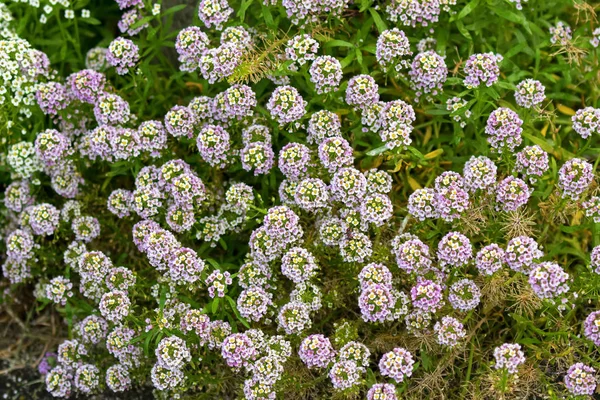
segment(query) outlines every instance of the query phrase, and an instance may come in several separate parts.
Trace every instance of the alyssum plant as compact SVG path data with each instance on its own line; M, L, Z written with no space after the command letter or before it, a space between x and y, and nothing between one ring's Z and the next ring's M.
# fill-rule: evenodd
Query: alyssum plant
M0 69L3 136L2 281L4 305L27 299L31 313L57 312L64 320L64 341L38 365L50 395L63 398L135 390L151 384L157 398L340 399L586 398L596 393L600 338L600 197L595 180L600 129L598 49L600 34L593 5L563 1L436 0L320 1L201 0L188 27L172 17L185 7L131 0L119 0L96 20L94 3L32 1L0 4ZM113 17L119 18L113 37L109 29Z

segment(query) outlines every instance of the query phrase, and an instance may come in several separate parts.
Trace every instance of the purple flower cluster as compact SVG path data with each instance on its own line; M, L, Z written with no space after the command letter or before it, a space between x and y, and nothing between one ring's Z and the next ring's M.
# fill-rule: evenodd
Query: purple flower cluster
M408 211L411 216L421 221L431 218L437 218L439 215L436 208L436 190L429 188L416 189L409 197L408 202Z
M516 158L515 171L522 175L526 179L528 179L531 183L535 183L539 177L542 177L545 172L549 169L549 158L547 153L538 145L528 146L524 148L516 154Z
M227 0L202 0L199 5L198 10L198 17L208 29L213 27L217 30L221 30L224 23L228 21L229 17L233 12L233 9L228 4Z
M396 392L396 388L394 385L385 383L379 383L372 386L367 393L367 400L398 400Z
M493 111L488 118L485 132L488 136L488 141L493 148L499 152L507 150L511 152L522 143L522 139L521 135L523 122L520 118L518 114L510 109L502 107Z
M497 175L497 167L492 160L484 156L472 156L465 164L463 171L464 181L464 185L467 190L472 193L478 190L486 190L495 184Z
M443 301L442 286L430 280L424 279L419 279L416 285L412 287L411 292L412 306L426 312L434 313L438 310L443 307L444 303Z
M472 280L466 279L462 279L451 285L448 299L453 308L462 311L468 311L474 309L480 302L480 291L476 284Z
M197 69L203 52L208 48L210 41L207 35L199 27L191 26L181 30L177 36L175 47L178 54L178 59L181 63L180 70L191 72Z
M275 121L282 125L296 121L303 117L305 113L306 102L299 93L297 89L291 86L278 86L273 92L267 104L267 108Z
M573 128L581 137L585 139L589 138L592 134L596 133L596 134L600 133L600 109L591 107L587 107L577 111L572 117L572 124Z
M516 85L515 98L517 104L522 107L529 108L535 107L542 103L546 99L545 93L545 89L544 85L540 82L536 80L532 79L526 79L518 83L520 84Z
M330 341L328 338L321 334L314 334L305 338L302 342L298 351L298 355L300 358L308 368L326 368L335 358L336 354Z
M437 341L440 345L444 345L449 347L453 347L457 345L461 340L465 338L466 332L463 325L460 321L455 318L448 316L444 316L440 321L435 323L434 330L437 336Z
M328 93L337 90L343 76L341 63L336 58L326 55L324 56L319 56L313 61L309 70L310 76L310 81L314 83L317 94Z
M348 82L345 99L347 104L361 109L367 106L369 106L379 101L379 95L378 91L379 87L374 79L369 75L362 74L353 76Z
M527 203L533 190L527 186L526 182L518 178L511 176L509 176L498 183L496 190L496 209L504 211L514 211Z
M134 68L139 60L139 47L133 42L131 40L120 37L114 40L109 44L106 57L108 64L115 67L118 74L123 75L128 73L130 68Z
M472 89L484 84L488 87L493 85L498 80L500 73L499 65L503 59L502 55L491 53L477 53L470 56L465 64L464 70L466 75L464 83L467 88Z
M241 316L251 321L259 321L263 319L272 303L272 294L267 292L258 286L251 286L241 292L237 300L237 307Z
M512 269L518 272L521 272L528 275L533 267L534 261L544 256L544 253L540 250L537 242L532 238L525 236L520 236L510 240L507 245L504 258L505 263Z
M308 305L302 302L296 301L291 301L281 307L277 319L279 328L284 330L288 335L299 334L312 326L312 321L310 318L310 309Z
M577 363L570 366L564 378L565 385L571 394L578 396L583 396L587 395L589 396L594 395L597 384L597 380L596 375L597 371L593 368L582 363Z
M409 42L404 32L396 28L383 31L377 39L376 52L376 57L378 62L385 71L393 71L397 72L409 66L409 62L403 57L408 57L412 55Z
M393 308L396 303L396 299L393 294L390 283L389 281L382 284L377 283L373 284L370 284L361 290L358 301L363 320L367 322L384 322L393 319Z
M562 197L566 197L572 200L578 200L582 194L586 191L592 182L594 177L592 164L583 159L575 158L569 160L560 168L559 173L558 186L562 191Z
M600 346L600 311L595 311L591 313L586 318L584 322L584 333L587 339L593 342L596 346Z
M511 374L516 374L518 366L525 362L525 357L520 345L511 343L506 343L494 349L494 355L496 362L495 369L505 369Z
M385 104L380 112L378 124L380 126L379 133L382 140L389 149L400 148L404 148L412 143L412 139L409 136L413 129L412 123L415 121L415 114L412 106L401 100L395 100Z
M568 282L570 279L568 274L557 264L553 262L542 262L532 269L529 275L529 283L536 294L543 299L551 299L568 292L569 288Z
M438 21L439 15L441 11L440 6L441 1L435 0L392 0L386 9L390 21L396 23L401 23L406 26L412 26L413 28L419 25L426 27Z
M438 244L437 253L438 260L442 267L450 266L453 267L461 267L467 265L471 260L473 256L473 249L470 240L464 235L458 232L450 232L444 236Z
M419 239L411 239L397 246L393 251L395 254L398 267L408 273L416 273L420 275L424 274L432 268L432 261L430 257L430 250L428 246Z
M303 34L295 36L286 43L285 52L287 60L295 62L290 67L291 70L296 70L307 62L315 59L320 44L308 34Z
M505 251L497 244L493 243L484 247L477 253L476 257L475 264L479 272L484 275L492 275L503 267L504 260L505 256Z
M417 99L423 94L430 94L435 96L442 91L442 87L447 78L448 70L443 57L438 54L434 51L426 51L416 55L412 63L409 73L413 87L416 92ZM418 0L410 0L415 2Z
M411 353L406 349L398 347L383 355L379 363L379 368L381 374L395 380L397 383L401 383L412 375L414 365L414 361Z

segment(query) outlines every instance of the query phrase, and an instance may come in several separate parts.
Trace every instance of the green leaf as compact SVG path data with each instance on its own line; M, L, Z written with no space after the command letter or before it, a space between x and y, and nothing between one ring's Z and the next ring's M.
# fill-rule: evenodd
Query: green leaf
M213 300L211 307L211 310L213 314L216 314L218 310L220 299L221 298L217 297Z
M237 13L238 18L243 22L245 18L246 11L251 4L252 4L253 0L246 0L241 3L240 8Z
M464 25L462 21L458 20L460 21L456 21L456 25L460 33L466 38L470 41L472 41L472 38L470 34Z
M527 32L531 35L532 33L527 22L527 21L522 13L517 13L511 9L500 7L495 7L491 9L499 16L505 19L518 24L523 25Z
M371 150L369 150L366 154L369 156L376 156L385 152L389 150L389 148L385 145L384 145Z
M379 32L380 33L388 29L387 25L376 10L372 8L369 8L369 11L371 14Z
M163 16L167 16L171 14L175 13L186 8L187 5L185 4L180 4L169 8L163 14Z
M473 0L467 4L461 11L458 15L456 19L459 20L463 18L472 12L479 4L479 0Z
M346 41L342 40L333 40L326 42L323 46L324 48L335 47L344 47L353 48L356 46L355 45Z

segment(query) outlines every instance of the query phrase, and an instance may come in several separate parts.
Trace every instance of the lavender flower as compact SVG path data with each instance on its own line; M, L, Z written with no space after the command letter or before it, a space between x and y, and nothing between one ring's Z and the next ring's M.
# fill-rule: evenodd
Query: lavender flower
M104 93L106 82L106 78L104 74L90 69L87 69L76 72L68 77L67 81L70 85L71 92L75 98L83 102L94 104L99 96Z
M303 117L305 113L306 102L295 88L291 86L278 86L273 92L267 104L267 108L275 121L281 125L282 125L296 121Z
M596 133L596 134L600 133L600 109L595 108L591 107L587 107L577 111L575 115L571 117L573 129L584 139L589 138L592 134Z
M600 346L600 311L594 311L588 315L584 322L584 332L585 336L597 346Z
M515 171L522 175L526 179L533 183L535 183L539 177L542 177L545 172L549 169L549 158L547 153L538 145L528 146L516 154L516 158Z
M551 299L568 292L569 288L568 281L570 280L568 274L557 264L553 262L542 262L532 269L529 275L529 283L536 294L542 299Z
M85 394L91 394L97 391L99 387L100 383L100 370L95 365L87 364L82 365L78 366L75 372L75 380L74 378L75 387L81 392Z
M501 107L493 111L488 118L485 132L488 136L488 141L493 148L498 152L502 152L506 150L512 152L516 147L520 145L522 141L521 134L522 130L521 126L523 122L515 112L505 107Z
M178 370L183 368L191 359L191 355L184 340L176 336L169 336L162 339L159 343L155 351L158 362L157 362L160 366L169 370Z
M412 124L415 120L415 114L412 106L401 100L396 100L385 104L380 114L378 124L380 126L379 133L380 137L389 149L400 148L405 148L413 142L409 135L413 129Z
M550 40L552 44L558 44L564 46L568 45L572 38L572 30L568 25L561 21L558 21L555 26L551 26L549 29L550 34L552 35Z
M520 106L526 108L532 108L537 106L543 102L546 98L545 93L545 89L544 85L540 82L536 80L532 79L525 79L519 83L516 87L515 96L516 103Z
M597 385L596 370L593 368L582 363L577 363L570 366L564 378L565 385L571 394L578 396L582 396L586 395L590 396L594 394Z
M299 334L309 328L312 324L309 314L310 310L307 304L296 301L291 301L280 308L277 319L279 328L284 330L287 335Z
M372 247L372 243L367 235L361 232L353 232L342 239L340 243L340 254L345 262L363 262L367 259L370 258L373 252Z
M256 286L251 286L241 292L237 300L237 307L241 316L251 321L259 321L263 319L272 303L272 294L268 293L261 288Z
M106 385L114 392L122 392L128 390L131 386L131 379L127 368L120 364L116 364L109 367L106 371Z
M116 290L103 294L99 304L99 309L103 317L112 322L116 323L121 321L125 317L129 315L131 303L127 293L117 290Z
M356 362L351 360L342 360L333 364L328 374L333 386L337 390L343 390L348 389L359 384L360 377L363 370L362 368L358 366Z
M575 158L570 160L569 160L560 168L559 173L558 186L562 191L562 198L569 198L572 200L578 200L583 192L587 190L594 178L592 164L583 159Z
M359 306L361 310L362 317L365 322L384 322L393 318L392 310L396 302L396 300L391 291L388 283L384 284L372 284L362 289L358 301Z
M416 285L412 287L411 292L412 305L417 308L425 312L430 312L434 313L442 307L443 307L444 303L442 299L442 287L438 284L430 280L424 279L419 279Z
M307 281L316 275L319 268L313 255L306 249L298 247L294 247L285 254L282 259L281 272L284 275L295 283L299 283Z
M329 56L318 56L313 62L309 70L311 82L314 82L317 94L328 93L337 90L343 76L341 63L333 57Z
M524 354L521 350L521 346L518 344L506 343L494 349L494 355L496 362L495 369L506 369L508 373L513 374L517 373L517 368L525 362Z
M433 23L437 22L440 12L440 2L433 0L408 0L404 1L400 0L392 0L386 9L386 10L389 15L389 20L395 23L401 23L408 26L416 27L418 23L424 27L428 26Z
M444 316L442 320L436 323L434 327L434 330L437 336L437 340L440 345L444 345L450 347L455 347L466 335L466 331L462 323L455 318L448 316Z
M307 139L308 143L321 144L322 141L328 138L337 137L341 137L341 121L338 115L330 111L325 110L321 110L312 114L309 120L307 129L308 135Z
M45 377L46 389L52 396L57 397L61 397L66 398L70 397L72 390L72 376L68 369L61 366L57 366L50 371Z
M450 232L444 236L438 244L437 255L439 261L442 266L461 267L467 265L471 260L473 256L473 250L469 239L461 233L455 232Z
M217 30L221 30L224 23L228 21L229 17L233 12L233 9L228 4L227 0L202 0L199 5L198 12L198 16L208 29L213 27Z
M496 209L504 211L514 211L527 203L532 192L532 191L523 180L510 176L497 183L496 192Z
M175 45L175 48L178 54L178 59L181 64L180 69L183 71L191 72L198 68L199 61L202 54L208 47L210 43L208 36L199 27L191 26L183 29L178 33Z
M398 347L383 355L379 363L379 368L382 375L394 379L397 383L401 383L412 375L414 365L414 361L411 353L408 350Z
M394 71L399 72L400 70L409 66L409 61L403 58L412 55L409 42L404 32L396 28L383 31L377 39L376 52L376 57L378 62L385 71Z
M485 190L491 187L496 181L497 171L497 167L492 160L484 156L472 156L465 164L463 171L465 188L470 192L473 193L478 190Z
M411 216L421 221L431 218L437 218L439 214L436 208L436 191L430 188L416 189L409 197L408 202L408 211Z
M183 106L174 106L165 114L164 122L166 130L174 137L185 137L192 138L194 133L194 129L196 122L195 116L193 112L190 108Z
M478 53L471 55L465 64L464 71L467 76L464 80L464 83L467 88L472 89L484 84L488 87L492 86L498 80L500 73L499 65L503 59L502 55L490 53Z
M462 279L450 286L450 291L448 299L453 308L462 311L468 311L476 308L480 301L480 290L474 282L468 279Z
M230 148L230 137L228 132L220 126L216 125L206 124L202 128L197 138L197 146L201 156L211 166L222 168L228 162L227 153Z
M65 86L57 82L50 82L46 83L43 83L39 85L35 95L37 103L43 112L48 115L55 115L60 111L67 107L69 103L69 96Z
M367 394L367 400L398 400L396 392L396 388L394 385L385 383L379 383L373 385L369 390Z
M308 61L314 60L320 44L308 34L303 34L295 36L286 43L285 52L287 60L295 62L289 68L293 70L297 70L299 66L303 65Z
M243 169L249 171L254 169L254 175L267 174L273 166L274 160L274 154L270 145L265 143L255 142L247 145L243 148L240 155Z
M363 291L369 287L373 285L377 285L388 286L388 289L391 289L391 282L393 278L392 274L386 266L382 264L375 263L371 263L362 268L362 269L358 276L360 286Z
M416 55L411 65L409 75L411 79L411 83L416 93L417 100L423 94L431 94L435 96L442 91L442 87L447 78L448 70L443 57L438 54L434 51L427 51Z
M357 75L351 78L348 82L345 99L347 104L361 109L379 101L378 86L374 78L368 75L363 74L361 75Z
M130 68L134 68L139 60L139 48L131 40L120 37L115 39L109 44L106 58L109 65L116 67L116 70L119 75L123 75L128 73Z
M488 276L493 274L502 268L505 256L505 251L497 244L493 243L484 247L477 253L476 258L475 264L480 273Z
M327 367L329 363L333 361L336 355L329 339L321 334L314 334L305 338L302 342L298 351L298 355L300 358L308 368L323 368Z

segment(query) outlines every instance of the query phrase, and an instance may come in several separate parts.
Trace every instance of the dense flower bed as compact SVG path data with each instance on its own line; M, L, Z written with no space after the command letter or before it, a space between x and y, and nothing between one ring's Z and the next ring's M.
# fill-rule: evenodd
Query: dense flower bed
M600 357L600 199L596 176L600 127L600 32L592 3L562 1L349 0L203 0L192 6L137 0L95 1L89 2L33 0L0 4L0 91L3 204L1 208L2 304L26 303L29 314L59 313L65 339L39 362L39 371L51 396L63 398L133 390L151 384L157 398L335 399L514 398L561 398L595 394Z

